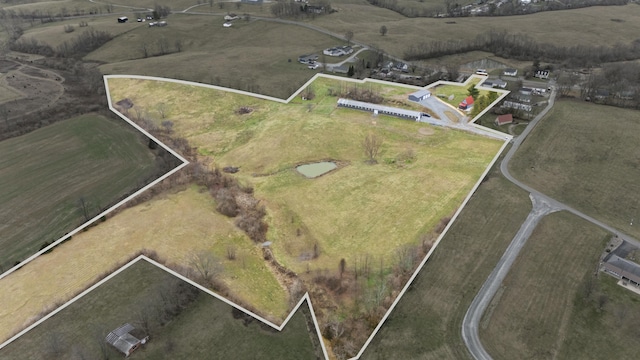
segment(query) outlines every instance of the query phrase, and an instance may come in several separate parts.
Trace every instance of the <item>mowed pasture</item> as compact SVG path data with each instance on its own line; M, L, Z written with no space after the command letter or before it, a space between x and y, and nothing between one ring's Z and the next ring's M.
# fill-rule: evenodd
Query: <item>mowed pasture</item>
M233 292L236 297L259 309L262 315L277 322L283 320L288 306L287 294L266 266L260 252L232 221L216 212L215 205L207 192L202 192L196 187L191 187L177 193L155 198L150 201L124 210L95 227L75 235L72 239L60 245L52 252L37 258L17 271L0 280L0 286L7 291L0 292L0 303L4 304L0 312L0 339L5 340L43 310L52 310L55 304L60 304L86 288L100 275L113 271L115 266L127 260L131 255L144 249L151 249L169 263L193 266L193 255L202 252L212 252L216 255L215 259L217 277L228 285L233 285ZM222 255L231 244L236 247L236 260L230 261Z
M238 179L255 187L255 196L264 202L268 212L269 236L276 257L284 265L297 272L313 269L335 269L342 258L352 265L356 257L367 253L390 268L396 258L394 251L407 244L417 245L420 235L431 232L442 219L452 215L500 148L502 142L464 132L383 116L375 118L368 112L336 108L337 97L329 94L355 85L341 81L319 78L311 84L316 97L310 101L297 100L288 105L219 90L146 80L124 79L108 79L113 102L129 97L138 108L160 121L154 110L162 102L167 110L166 117L173 120L176 134L185 138L212 160L211 166L239 166ZM312 181L296 173L295 165L331 158L341 165L340 169ZM377 165L369 165L361 144L366 134L374 134L384 140ZM391 98L398 92L404 92L404 98L416 89L384 84L378 92ZM254 110L249 114L240 115L236 111L243 106ZM426 127L432 134L427 136L419 131ZM378 85L364 84L360 88L367 89ZM413 154L408 159L398 160L407 153ZM320 255L312 260L312 254Z
M469 356L461 337L462 320L471 302L527 216L531 208L531 203L526 193L502 177L498 168L494 167L467 204L400 301L360 359L465 359Z
M542 219L523 248L486 312L480 324L480 337L487 351L496 359L531 358L558 358L566 338L578 328L572 323L572 316L584 278L593 276L610 235L602 229L567 212L561 212L549 215ZM580 331L581 335L595 338L608 337L609 341L617 343L617 346L609 346L589 355L589 358L597 359L608 358L613 355L609 349L620 347L633 347L606 329L591 332ZM574 353L566 353L564 359L576 358ZM629 350L628 355L635 353ZM634 346L636 352L639 346Z
M452 19L442 18L407 18L390 10L374 7L363 1L356 4L331 4L338 11L333 14L316 18L311 23L339 34L354 31L354 40L373 45L395 56L402 56L409 46L431 41L457 41L493 30L506 30L509 34L518 33L529 36L539 42L554 44L560 46L585 45L596 46L611 46L617 42L629 44L640 30L640 23L636 20L640 14L639 5L593 7L578 9L546 12L517 16L455 18L455 23L447 24ZM385 36L381 36L380 28L383 24L389 30ZM585 32L584 28L599 29L593 32ZM621 21L610 21L617 18Z
M5 270L38 251L44 243L56 240L87 220L85 215L93 217L116 200L141 186L153 173L155 166L154 157L137 131L122 121L89 114L66 120L46 127L25 135L0 142L0 189L0 234L0 263Z
M341 40L302 27L259 21L236 21L231 28L222 28L222 19L218 17L175 14L168 17L168 26L162 28L142 26L117 37L100 48L86 56L86 60L107 63L99 67L104 74L130 74L166 77L219 85L286 98L316 73L297 62L298 56L313 53L321 54L324 48L344 44ZM166 49L167 54L158 57L161 42ZM148 57L143 57L146 49ZM181 43L178 51L177 42Z
M142 330L142 319L146 318L150 326L150 341L132 355L137 359L156 359L169 357L179 359L203 359L215 354L219 358L258 359L314 359L314 348L311 339L317 333L308 331L303 307L292 317L283 331L279 332L258 324L257 319L245 326L242 319L233 318L232 307L208 294L198 290L195 301L188 303L177 316L163 326L157 325L158 317L154 310L163 305L161 295L170 298L177 285L192 287L167 272L144 260L140 260L13 342L0 351L0 357L8 359L82 358L99 359L105 354L111 358L119 358L124 356L103 341L109 332L125 323L129 323Z
M569 100L557 102L551 111L534 130L526 140L510 165L513 174L536 189L566 203L587 214L636 237L640 237L640 232L635 221L640 218L640 185L637 180L640 176L640 150L637 145L640 128L640 112L631 110Z

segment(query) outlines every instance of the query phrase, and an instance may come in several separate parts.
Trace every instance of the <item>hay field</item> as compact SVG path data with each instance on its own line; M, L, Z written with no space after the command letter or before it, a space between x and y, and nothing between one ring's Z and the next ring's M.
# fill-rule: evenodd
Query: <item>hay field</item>
M362 356L362 360L395 358L402 359L465 359L469 357L461 337L460 329L463 317L475 295L497 263L531 209L531 203L526 193L502 177L498 168L494 167L488 176L475 193L416 278L410 290L403 296L394 310Z
M102 357L101 343L108 332L127 322L139 328L139 313L154 306L158 306L159 294L165 292L180 281L168 273L143 260L136 263L0 351L0 357L10 359L44 359L49 357L72 359L82 354L85 358L98 359ZM310 336L318 336L314 333L307 332L305 317L302 309L295 314L282 332L273 332L263 329L255 321L248 326L243 325L243 319L233 319L231 307L203 292L199 292L198 297L175 318L165 326L152 328L149 343L133 355L137 359L156 359L169 357L177 359L202 359L213 353L222 358L312 359L314 351ZM109 347L105 350L111 359L123 357L114 348ZM155 323L155 317L151 311L150 322Z
M598 359L609 358L628 358L640 348L621 341L619 337L602 328L594 332L584 331L581 324L574 324L572 315L575 310L577 299L581 298L582 279L592 277L610 235L602 229L566 212L550 214L543 218L522 250L480 323L480 336L487 351L496 359L531 358L561 358L565 359L584 358ZM596 339L605 337L619 346L609 345L583 357L571 352L558 356L566 340L574 332L579 332L581 336ZM636 348L620 351L619 357L608 350L619 348ZM584 337L581 341L588 342Z
M210 84L214 84L286 98L303 84L316 72L297 62L298 56L311 53L321 53L322 49L344 43L326 35L293 25L286 25L261 21L236 21L231 28L222 28L222 19L218 17L174 14L167 19L169 26L161 28L140 27L114 39L84 58L90 61L107 62L99 68L106 74L132 74L168 77ZM166 41L171 54L144 58L143 45L147 46L149 55L159 53L157 41ZM181 41L181 52L175 52L177 39Z
M172 263L189 263L190 256L196 251L215 251L216 246L225 249L228 244L236 245L238 259L232 262L218 256L219 264L223 269L222 281L233 284L233 292L247 302L259 308L265 315L275 319L281 319L288 306L286 293L264 264L259 252L232 222L215 211L215 205L207 192L199 192L197 188L189 188L178 193L155 199L125 210L103 223L77 235L73 239L58 246L53 252L39 257L19 270L0 280L0 287L6 290L0 293L0 303L4 304L0 312L0 339L6 339L12 332L21 328L25 322L45 308L50 308L54 303L67 300L78 292L88 287L98 275L112 271L115 265L124 261L130 256L141 249L153 249L161 257Z
M93 217L114 201L140 187L153 173L155 166L154 157L136 130L122 121L109 119L96 115L84 115L54 124L22 136L0 142L0 189L0 231L3 235L0 240L0 263L6 270L16 262L21 261L38 251L45 242L52 242L86 221L79 199L84 197L89 215Z
M425 41L444 40L456 40L473 37L477 34L486 32L492 29L525 34L540 42L555 44L561 46L578 45L596 45L611 46L617 42L628 43L632 41L640 30L640 22L636 21L640 13L639 5L592 7L582 9L542 12L534 14L517 16L455 18L455 24L446 24L452 19L422 18L406 18L393 11L374 7L363 2L356 4L333 4L332 7L338 9L337 13L314 19L311 23L342 35L349 30L354 32L354 40L374 45L396 56L402 56L410 44L418 44ZM385 36L381 36L379 30L383 24L389 29ZM598 31L587 32L583 29L598 29ZM623 21L610 21L617 18Z
M394 260L394 250L404 244L415 244L420 234L430 232L441 219L452 214L502 144L497 141L447 129L433 128L433 135L422 135L418 129L429 125L387 117L373 119L369 113L335 108L336 97L328 94L328 87L340 88L340 82L321 79L312 85L317 96L311 101L297 101L286 105L216 90L160 82L124 79L109 79L109 85L113 101L129 98L138 106L153 115L155 107L163 101L169 110L167 116L175 122L174 128L177 134L185 137L217 166L238 165L242 171L237 175L242 181L254 185L256 197L264 202L268 210L269 236L277 259L295 271L302 271L309 267L313 269L335 268L343 256L349 265L356 255L366 253L391 265ZM341 168L318 179L308 180L293 170L296 164L318 161L322 159L332 159L341 163ZM378 166L367 165L360 143L367 133L374 133L384 139ZM409 148L416 157L407 163L395 159ZM396 92L411 93L412 89L389 86L389 98ZM309 261L307 257L317 243L321 254L319 258ZM234 112L243 105L253 108L252 114L239 115Z
M558 101L550 113L523 143L522 150L518 152L511 163L512 174L538 190L566 203L596 218L636 237L640 237L640 230L637 225L637 219L640 219L640 185L637 180L640 176L640 168L638 164L640 157L640 150L637 145L640 128L640 115L638 111L576 101Z

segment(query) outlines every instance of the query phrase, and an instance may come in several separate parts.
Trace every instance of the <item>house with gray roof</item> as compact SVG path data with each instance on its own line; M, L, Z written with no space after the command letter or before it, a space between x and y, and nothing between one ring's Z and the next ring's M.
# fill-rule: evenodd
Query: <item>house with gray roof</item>
M622 258L614 254L612 254L606 258L601 267L602 271L606 273L624 281L628 281L636 286L640 286L640 265L628 260Z

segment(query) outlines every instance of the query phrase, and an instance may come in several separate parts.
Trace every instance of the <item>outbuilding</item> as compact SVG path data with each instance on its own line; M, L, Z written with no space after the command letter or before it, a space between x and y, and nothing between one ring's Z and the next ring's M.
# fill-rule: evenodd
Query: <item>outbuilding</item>
M430 91L426 90L427 89L423 89L410 94L409 93L408 99L411 101L419 102L426 99L430 97L431 95Z
M128 323L127 323L110 332L105 339L106 342L114 347L121 352L127 357L134 351L147 342L149 338L148 336L141 336L142 340L130 333L136 330L134 327Z
M123 17L119 17L118 19L118 23L126 23L128 21L128 17L124 16Z
M499 126L502 125L509 124L513 123L513 118L512 114L506 114L502 115L499 115L495 120L495 124Z

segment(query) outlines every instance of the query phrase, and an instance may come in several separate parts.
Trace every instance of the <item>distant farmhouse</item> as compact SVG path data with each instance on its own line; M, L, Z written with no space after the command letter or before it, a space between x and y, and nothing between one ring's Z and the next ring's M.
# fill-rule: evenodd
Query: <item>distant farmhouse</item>
M503 70L503 75L508 76L517 76L518 70L516 69L511 68L507 68Z
M323 54L328 56L332 56L336 57L346 55L353 53L353 48L349 46L342 46L340 47L336 47L330 48L323 50Z
M471 96L469 96L461 102L458 107L461 110L470 110L473 106L474 102L474 98Z
M319 56L315 54L312 54L308 55L303 55L299 56L298 61L299 62L303 64L312 65L318 60Z
M143 338L141 339L131 334L136 329L131 325L127 323L110 332L105 339L106 342L114 347L127 357L134 351L147 342L149 338L148 336L143 336L140 334L135 334Z
M483 86L495 88L495 87L504 88L502 89L506 88L507 84L508 83L504 81L499 79L495 79L493 80L488 80L482 83Z
M535 72L534 77L542 79L548 79L549 75L549 71L545 70L539 70Z
M224 16L224 18L225 21L231 21L239 19L239 16L235 14L231 13Z

